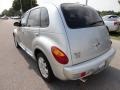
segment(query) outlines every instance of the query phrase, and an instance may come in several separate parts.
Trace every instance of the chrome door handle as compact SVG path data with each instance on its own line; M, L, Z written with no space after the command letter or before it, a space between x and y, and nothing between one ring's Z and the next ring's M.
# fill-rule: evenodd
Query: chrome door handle
M39 33L37 32L35 32L35 36L39 36Z

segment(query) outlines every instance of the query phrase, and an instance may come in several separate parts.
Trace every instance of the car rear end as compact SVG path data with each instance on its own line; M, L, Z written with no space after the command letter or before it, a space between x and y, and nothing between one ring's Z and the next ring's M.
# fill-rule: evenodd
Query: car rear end
M62 4L61 5L61 10L63 18L63 22L65 26L66 33L70 47L70 51L72 59L72 65L66 66L64 66L63 73L66 79L70 79L72 80L76 79L83 78L90 75L103 70L108 66L111 60L115 53L115 51L111 46L112 43L110 39L108 31L105 25L104 24L102 19L97 12L97 11L87 6L78 4L76 3L64 3Z
M109 31L118 31L120 28L120 22L118 21L104 21L106 25L109 29Z
M120 23L119 16L115 15L107 15L103 17L103 19L106 25L109 29L109 31L118 31L120 28Z

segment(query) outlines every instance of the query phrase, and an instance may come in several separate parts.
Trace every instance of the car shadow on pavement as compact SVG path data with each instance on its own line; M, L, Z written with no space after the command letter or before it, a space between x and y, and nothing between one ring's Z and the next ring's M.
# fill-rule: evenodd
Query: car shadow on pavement
M25 51L20 48L18 50L20 53L24 58L29 65L29 67L27 68L32 69L36 72L36 74L40 76L40 75L37 62L34 60L32 59L34 58L30 58L32 57L28 55Z
M94 75L91 76L86 79L88 79L87 82L84 83L79 80L70 81L72 80L65 81L62 81L57 79L51 83L46 83L49 89L52 90L116 90L120 89L120 70L111 66L109 68L98 74ZM20 49L18 50L25 59L29 65L29 69L33 69L36 73L36 74L40 76L40 75L36 61L35 61L27 54L22 50Z
M57 82L57 80L54 82L50 84L48 84L48 86L50 89L51 90L119 90L120 88L120 70L119 70L115 68L110 66L109 68L102 72L98 74L94 75L91 76L87 78L88 80L84 83L79 80L71 81L62 81L58 80Z

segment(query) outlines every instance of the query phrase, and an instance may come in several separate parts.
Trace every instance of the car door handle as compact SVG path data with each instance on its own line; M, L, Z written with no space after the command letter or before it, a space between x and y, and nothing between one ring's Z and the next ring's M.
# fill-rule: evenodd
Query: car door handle
M37 32L33 33L36 35L34 36L39 36L39 33Z

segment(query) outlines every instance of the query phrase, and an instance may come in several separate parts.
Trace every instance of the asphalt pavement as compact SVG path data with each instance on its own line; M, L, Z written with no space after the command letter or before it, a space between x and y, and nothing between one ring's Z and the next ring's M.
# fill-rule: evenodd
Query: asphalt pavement
M37 63L28 55L22 50L20 49L16 49L14 44L13 39L12 33L14 28L17 28L13 26L13 24L14 20L8 19L10 20L0 20L0 90L120 90L120 50L120 41L115 40L111 40L113 41L113 46L117 51L117 52L112 62L111 63L110 67L106 70L96 75L90 76L85 84L79 80L71 81L65 81L55 80L54 82L50 83L46 83L41 77L38 70Z

